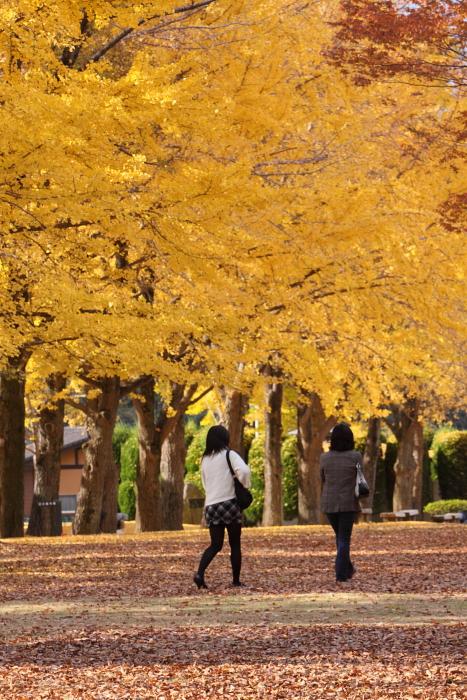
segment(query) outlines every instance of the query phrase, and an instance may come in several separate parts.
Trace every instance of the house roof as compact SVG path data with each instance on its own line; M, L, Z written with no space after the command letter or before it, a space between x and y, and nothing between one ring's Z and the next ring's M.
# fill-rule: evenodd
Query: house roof
M64 426L64 436L63 449L67 449L81 446L88 438L88 434L86 428L83 426ZM25 446L25 462L32 462L33 460L35 449L35 445L33 441L26 441Z

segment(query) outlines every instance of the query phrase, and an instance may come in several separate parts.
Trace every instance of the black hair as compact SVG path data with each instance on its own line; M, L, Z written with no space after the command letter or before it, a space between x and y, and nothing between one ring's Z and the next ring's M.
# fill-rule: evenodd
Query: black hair
M229 447L229 432L223 425L217 425L211 427L208 431L206 438L206 447L203 456L207 456L216 454Z
M330 445L330 450L341 452L355 449L355 445L353 433L350 427L347 423L341 422L336 425L331 432Z

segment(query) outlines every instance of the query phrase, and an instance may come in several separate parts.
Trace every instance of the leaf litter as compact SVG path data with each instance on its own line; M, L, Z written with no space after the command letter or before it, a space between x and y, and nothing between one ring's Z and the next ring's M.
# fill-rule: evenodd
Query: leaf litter
M465 650L467 637L462 605L465 601L466 529L457 525L406 525L402 526L359 526L354 533L353 554L358 573L348 591L337 591L333 579L333 541L327 528L309 527L245 531L244 541L244 577L250 586L239 592L230 589L228 551L222 552L209 571L210 592L201 595L190 581L200 553L206 543L205 531L137 536L9 540L0 543L0 697L10 700L134 700L263 699L347 698L351 700L395 699L466 700Z

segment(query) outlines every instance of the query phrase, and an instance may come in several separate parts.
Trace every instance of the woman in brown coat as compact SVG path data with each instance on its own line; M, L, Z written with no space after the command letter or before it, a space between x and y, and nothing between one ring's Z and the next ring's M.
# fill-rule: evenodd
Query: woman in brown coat
M355 569L350 559L350 545L352 530L356 513L360 511L359 502L355 495L356 473L356 463L362 463L362 455L354 449L354 438L351 428L345 423L339 423L332 429L330 451L322 454L320 460L320 468L322 484L321 508L326 515L336 535L336 548L337 552L335 566L337 583L348 581L355 574Z

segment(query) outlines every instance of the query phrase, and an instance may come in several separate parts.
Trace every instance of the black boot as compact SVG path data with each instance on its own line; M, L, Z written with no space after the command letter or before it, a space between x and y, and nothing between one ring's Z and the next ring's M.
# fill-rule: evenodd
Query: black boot
M204 577L199 574L196 574L193 579L194 583L197 585L198 589L202 588L206 589L208 588L204 580Z

